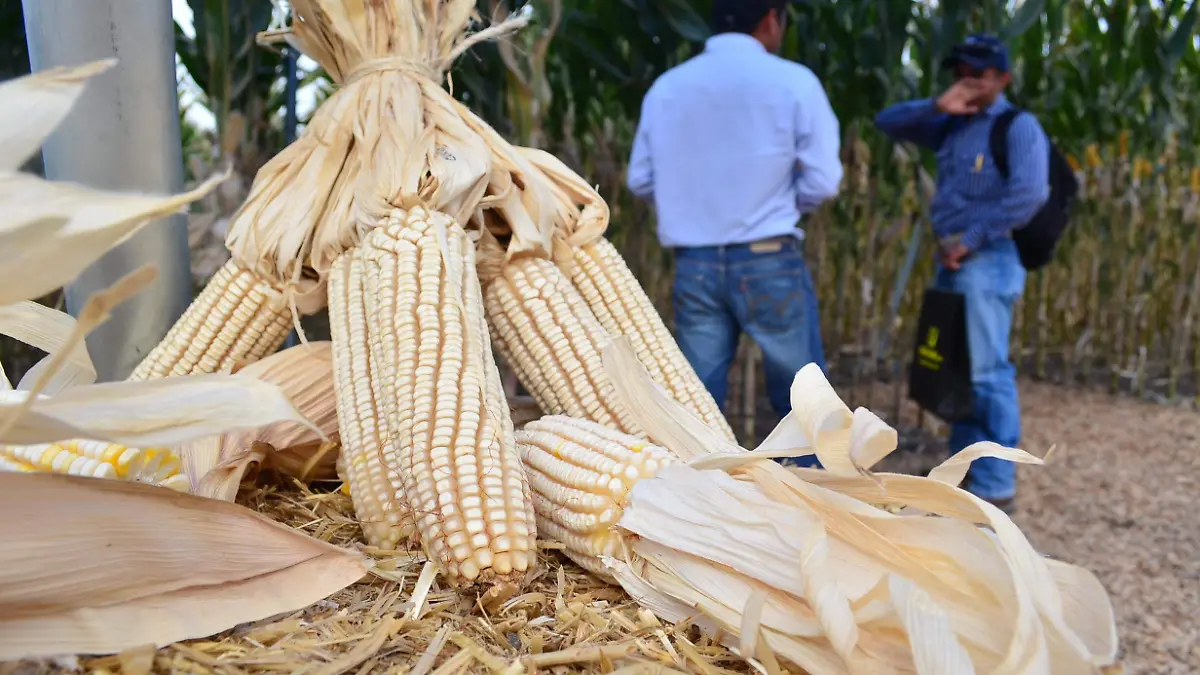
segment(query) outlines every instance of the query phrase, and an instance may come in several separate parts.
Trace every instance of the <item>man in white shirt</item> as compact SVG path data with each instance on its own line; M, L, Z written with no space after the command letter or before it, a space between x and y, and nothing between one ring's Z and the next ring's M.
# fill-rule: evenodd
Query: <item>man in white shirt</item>
M627 178L630 190L655 204L659 242L675 252L676 269L672 296L677 339L684 354L719 404L725 405L728 374L742 330L754 339L763 352L767 389L774 408L781 416L790 411L790 386L796 372L811 361L825 368L814 288L803 257L800 217L837 194L842 175L839 124L819 80L807 67L775 56L784 36L787 0L714 0L713 33L702 53L660 76L644 99Z

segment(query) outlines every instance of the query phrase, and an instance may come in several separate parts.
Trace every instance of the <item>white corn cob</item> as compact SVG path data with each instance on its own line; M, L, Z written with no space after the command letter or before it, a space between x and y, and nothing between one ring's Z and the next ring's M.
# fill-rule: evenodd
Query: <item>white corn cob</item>
M565 554L583 568L609 581L614 581L601 562L600 556L621 556L625 541L615 526L626 505L630 489L640 480L654 476L661 467L676 461L668 451L637 438L590 421L561 416L549 416L528 424L516 433L518 447L533 493L533 500L540 536L563 543Z
M391 440L398 448L398 469L403 480L405 500L414 513L426 556L438 563L449 584L520 582L536 561L536 529L529 489L513 439L513 426L491 349L475 267L474 245L462 227L448 215L419 208L394 213L360 243L373 362L383 368L383 403Z
M648 296L615 247L602 236L591 243L573 249L572 282L605 330L611 335L622 335L628 338L637 356L654 380L676 400L730 440L735 440L733 432L716 401L708 391L684 355Z
M587 419L635 435L644 433L620 402L603 366L602 351L609 341L609 336L571 283L553 263L545 259L526 257L507 262L492 278L484 278L485 309L492 336L500 352L545 413Z
M292 326L290 310L281 292L256 274L231 258L213 277L160 343L147 355L130 376L130 380L143 380L199 373L211 373L230 369L242 360L255 360L275 351L284 341Z
M389 437L382 401L382 389L386 374L371 350L363 287L363 264L352 251L341 255L332 265L328 279L328 300L339 430L342 446L337 465L339 475L347 485L366 540L374 547L390 550L409 539L414 531L412 515L405 504L402 481L398 472L401 465L395 446Z

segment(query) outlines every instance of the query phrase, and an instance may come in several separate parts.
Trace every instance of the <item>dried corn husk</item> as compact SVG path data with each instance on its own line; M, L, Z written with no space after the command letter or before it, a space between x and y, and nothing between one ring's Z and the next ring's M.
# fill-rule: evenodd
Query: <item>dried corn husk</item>
M0 131L0 204L5 205L0 225L0 306L41 297L72 280L79 272L157 217L168 215L211 191L225 176L214 177L193 190L180 195L164 196L98 191L67 183L50 182L29 174L15 171L41 144L76 101L87 79L105 70L116 62L108 59L71 68L58 68L22 77L0 85L0 117L3 124Z
M692 462L667 468L635 485L618 526L634 537L626 558L605 560L624 589L665 619L677 622L699 612L706 630L723 632L726 645L763 664L779 657L817 675L849 673L957 674L962 673L1097 673L1116 662L1117 640L1112 608L1096 578L1081 568L1040 557L1005 513L955 486L971 458L991 456L1035 464L1041 461L1025 452L985 443L973 446L926 477L869 473L870 467L894 448L896 432L863 408L851 413L816 369L801 370L792 388L793 412L755 453L730 445L666 395L643 369L623 338L606 351L604 360L621 397L653 440ZM816 453L830 470L785 469L767 457ZM879 506L907 507L899 516Z
M551 185L550 189L556 208L556 239L570 248L578 248L593 242L604 235L609 224L610 212L608 205L599 193L580 176L554 155L535 148L517 147L516 151L547 177Z
M528 11L472 35L466 31L476 16L474 0L442 0L434 3L412 0L348 3L337 0L298 0L291 3L293 22L290 31L262 35L265 40L283 39L317 61L341 87L315 113L299 138L259 170L246 201L230 221L226 244L234 258L266 278L287 286L300 312L314 311L325 304L324 279L333 261L392 211L419 202L431 210L445 212L462 224L478 218L481 203L506 211L513 238L512 251L548 252L553 226L541 209L538 184L526 185L529 198L522 202L511 188L515 173L528 166L487 125L458 105L440 83L452 62L475 43L510 33L528 23Z
M157 382L131 382L91 385L94 370L82 347L86 334L109 318L112 308L151 282L156 274L152 266L138 269L89 299L75 321L49 309L33 309L28 302L69 281L85 267L153 219L176 210L213 188L220 177L187 194L169 197L111 193L86 189L9 170L0 172L0 329L48 350L51 354L22 381L20 391L12 391L6 377L0 408L0 443L25 444L83 438L143 447L174 445L204 436L284 421L309 425L280 389L247 375L182 378ZM0 110L6 125L0 129L0 146L25 160L72 107L87 79L114 64L114 60L32 74L0 85Z
M43 474L0 474L0 504L7 515L0 529L5 546L0 547L0 661L65 654L107 654L147 645L159 647L182 640L206 637L243 623L302 608L362 578L372 566L362 554L324 543L236 505L134 483Z
M188 475L194 477L193 493L232 502L247 470L252 464L261 463L303 480L336 477L338 426L332 371L331 342L323 341L299 345L286 349L240 369L237 374L253 377L278 386L313 426L288 421L203 439L181 448Z
M57 373L48 378L42 392L52 395L69 387L94 383L97 375L95 367L82 340L70 345L78 324L75 318L32 301L24 301L0 307L0 333L14 338L50 354L62 353L65 357ZM17 387L28 390L40 379L54 358L49 356L40 361L23 376Z

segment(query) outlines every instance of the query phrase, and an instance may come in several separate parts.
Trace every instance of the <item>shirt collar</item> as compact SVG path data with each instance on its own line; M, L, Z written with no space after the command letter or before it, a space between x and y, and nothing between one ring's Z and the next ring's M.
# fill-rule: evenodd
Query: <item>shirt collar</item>
M742 33L731 32L714 35L706 40L705 47L705 52L748 51L757 51L765 53L766 49L755 37Z

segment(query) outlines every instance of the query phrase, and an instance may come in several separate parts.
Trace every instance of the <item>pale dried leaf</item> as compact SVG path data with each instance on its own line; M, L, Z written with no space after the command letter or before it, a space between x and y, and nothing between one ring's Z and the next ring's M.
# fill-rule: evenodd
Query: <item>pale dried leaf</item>
M969 446L952 456L930 471L928 478L949 485L957 486L963 481L972 462L983 457L995 457L1018 463L1033 464L1043 464L1042 460L1020 449L1006 448L990 441L983 441Z
M48 474L0 474L0 501L9 516L0 527L5 544L0 551L0 661L72 653L111 654L149 644L161 647L176 641L206 637L243 623L308 606L362 578L372 565L362 554L326 544L239 506L140 484Z
M602 350L603 367L620 401L636 422L654 442L666 448L682 459L689 460L708 454L745 452L745 450L716 432L690 411L677 402L649 375L626 336L614 336Z
M37 152L50 134L63 120L72 109L90 78L109 69L117 63L117 59L105 59L77 66L52 68L9 80L0 84L0 171L15 171Z
M245 375L208 374L155 380L106 383L68 389L56 396L35 401L22 416L28 392L10 392L8 399L0 404L0 426L12 425L0 442L12 444L46 443L75 438L101 440L133 447L166 447L177 446L192 440L233 430L256 428L283 421L310 425L278 387Z
M76 320L67 314L31 301L23 301L18 303L0 307L0 332L52 355L61 351L68 344L77 324ZM95 381L96 371L84 344L80 342L69 349L62 367L48 381L44 391L53 394L72 386L90 384ZM49 357L43 359L26 373L18 387L25 389L42 376L50 362Z
M892 600L895 606L901 623L908 634L918 675L974 675L976 670L969 656L957 639L948 617L927 593L910 581L897 575L890 575L889 580Z
M149 285L157 276L156 268L148 265L137 269L122 277L109 287L90 296L80 311L71 331L64 339L59 351L50 353L43 368L35 368L36 372L27 373L17 388L29 391L36 395L58 393L62 387L55 391L49 389L50 385L55 384L60 373L76 351L82 349L86 357L85 336L110 318L114 308Z
M209 179L193 190L174 196L165 196L99 191L68 183L54 183L26 174L0 174L0 202L6 207L0 222L0 305L41 297L72 281L81 271L155 219L172 214L211 191L227 173Z

